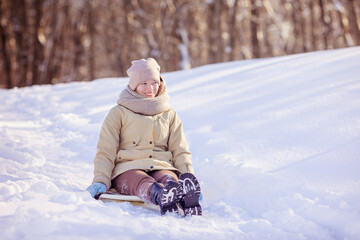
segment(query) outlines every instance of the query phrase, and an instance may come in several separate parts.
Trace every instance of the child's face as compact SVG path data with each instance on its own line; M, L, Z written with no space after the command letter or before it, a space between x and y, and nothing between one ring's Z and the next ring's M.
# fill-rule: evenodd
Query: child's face
M145 96L149 98L151 98L155 97L159 89L159 82L154 80L146 80L139 84L135 90L138 94Z

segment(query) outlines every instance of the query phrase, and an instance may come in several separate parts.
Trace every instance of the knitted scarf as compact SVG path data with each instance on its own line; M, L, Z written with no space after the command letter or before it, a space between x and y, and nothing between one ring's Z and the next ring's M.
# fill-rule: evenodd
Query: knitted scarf
M117 104L125 107L133 112L145 115L152 116L164 112L170 108L169 101L169 96L167 93L165 84L160 84L163 85L159 88L159 92L156 97L152 98L148 98L137 93L128 86L120 94L118 99Z

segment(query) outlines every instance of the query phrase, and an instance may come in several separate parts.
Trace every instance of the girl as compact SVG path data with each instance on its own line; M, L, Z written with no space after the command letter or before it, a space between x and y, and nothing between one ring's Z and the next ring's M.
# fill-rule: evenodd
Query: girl
M134 61L128 70L129 82L127 88L122 91L117 102L117 106L112 108L104 121L100 134L97 147L97 151L94 161L94 177L93 182L87 189L93 197L113 187L121 194L138 196L145 202L152 203L160 206L161 214L174 211L183 215L202 215L201 207L199 203L200 191L200 186L194 175L191 157L182 127L182 123L174 110L170 108L165 82L160 75L160 65L152 58Z

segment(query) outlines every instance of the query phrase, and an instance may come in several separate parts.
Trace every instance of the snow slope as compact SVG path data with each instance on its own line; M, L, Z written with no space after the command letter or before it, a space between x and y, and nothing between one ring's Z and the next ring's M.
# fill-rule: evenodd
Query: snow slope
M167 82L172 104L181 117L193 157L194 166L203 190L204 199L202 203L204 213L202 217L181 218L176 215L161 216L157 212L132 206L128 203L104 203L93 200L85 190L92 180L92 162L101 125L108 111L116 102L119 93L127 84L127 78L100 79L92 82L61 84L53 86L36 86L22 89L0 90L0 239L286 239L360 239L360 47L286 56L282 57L208 65L194 69L163 74Z

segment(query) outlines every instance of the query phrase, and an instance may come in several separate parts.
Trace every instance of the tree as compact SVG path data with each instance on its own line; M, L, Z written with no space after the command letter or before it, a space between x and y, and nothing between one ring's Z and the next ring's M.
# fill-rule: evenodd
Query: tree
M59 82L82 81L89 81L96 78L126 76L126 70L134 59L153 57L159 61L163 72L171 71L220 62L265 57L270 57L303 52L339 48L360 45L360 1L350 0L231 0L201 0L197 1L185 0L162 0L156 1L134 0L80 0L76 1L66 0L0 0L0 87L7 88L29 86L35 84L54 84Z

